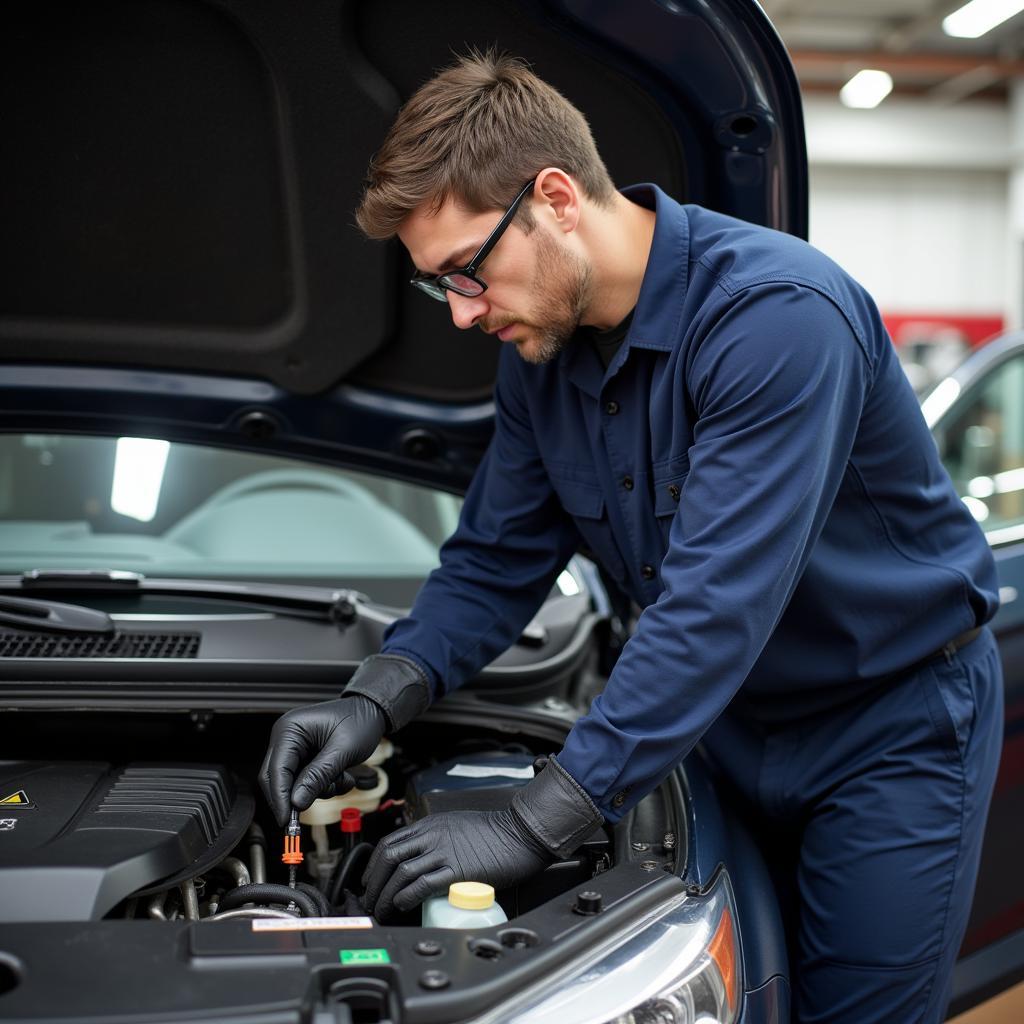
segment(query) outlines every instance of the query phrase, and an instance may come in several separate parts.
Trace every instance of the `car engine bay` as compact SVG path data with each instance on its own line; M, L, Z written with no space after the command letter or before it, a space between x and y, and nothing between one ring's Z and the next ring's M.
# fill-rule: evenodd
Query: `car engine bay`
M224 724L243 761L231 765L201 756L216 748L215 738L192 726L200 756L190 761L134 756L161 750L152 717L132 721L129 715L121 724L142 732L118 735L125 759L5 760L0 766L0 923L99 920L218 921L227 919L363 917L361 876L377 842L397 829L440 811L500 809L534 775L536 758L550 752L550 745L478 730L419 723L392 741L385 739L365 764L350 770L357 785L346 794L315 802L301 817L297 844L273 822L255 783L253 758L265 733L255 722ZM635 814L626 828L603 829L574 854L514 889L497 893L497 901L510 920L612 868L618 852L653 851L658 868L672 869L678 841L662 800L654 799L641 812L645 841L637 842ZM389 923L419 925L418 910ZM47 716L27 715L25 737ZM103 749L104 744L83 742L84 732L77 730L78 748ZM114 719L98 730L113 738L119 723Z

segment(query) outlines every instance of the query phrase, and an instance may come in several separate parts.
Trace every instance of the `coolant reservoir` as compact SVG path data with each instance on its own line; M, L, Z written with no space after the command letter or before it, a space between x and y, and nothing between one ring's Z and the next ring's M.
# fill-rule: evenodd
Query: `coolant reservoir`
M358 779L356 787L344 794L324 799L316 799L311 806L300 813L300 821L307 825L332 825L339 822L341 810L350 807L358 808L363 814L369 814L378 809L382 798L388 787L387 775L380 768L368 769L367 772L374 772L376 781L368 777Z
M374 767L378 766L392 756L394 752L394 748L392 743L388 738L383 738L370 756L366 759L365 764Z
M422 910L422 923L424 927L433 927L466 929L486 927L504 922L508 920L501 906L495 902L494 888L488 884L469 881L452 883L447 896L430 898L424 902Z
M372 767L367 764L349 769L356 781L356 786L344 794L324 799L317 799L305 810L300 813L300 821L307 825L333 825L339 823L341 811L346 808L358 808L364 815L377 810L388 787L388 776L380 767Z

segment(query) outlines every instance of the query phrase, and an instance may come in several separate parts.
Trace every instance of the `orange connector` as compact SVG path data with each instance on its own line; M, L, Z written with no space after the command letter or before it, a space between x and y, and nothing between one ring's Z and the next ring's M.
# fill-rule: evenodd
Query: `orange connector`
M298 835L285 835L284 840L284 851L282 855L282 862L286 865L297 865L302 863L304 858L301 848L301 837Z

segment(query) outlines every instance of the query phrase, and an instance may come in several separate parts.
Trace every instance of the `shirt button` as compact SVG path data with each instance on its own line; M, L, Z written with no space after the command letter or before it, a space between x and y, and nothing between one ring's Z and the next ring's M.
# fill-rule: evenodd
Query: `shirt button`
M652 580L656 575L654 567L649 564L644 564L641 568L641 575L644 580Z
M611 802L613 807L618 808L624 805L626 799L626 795L623 791L614 796Z
M605 411L608 415L613 416L617 414L621 410L618 402L610 399L605 406Z
M676 484L670 484L667 489L670 496L673 500L677 502L680 500L681 492L680 486Z
M628 475L623 478L621 482L622 486L625 490L629 491L633 490L634 486L634 479Z

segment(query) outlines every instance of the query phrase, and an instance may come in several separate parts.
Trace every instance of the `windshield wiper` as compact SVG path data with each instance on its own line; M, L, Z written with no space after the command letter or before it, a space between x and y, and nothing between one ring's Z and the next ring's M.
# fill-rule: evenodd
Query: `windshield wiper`
M406 613L404 609L387 609L378 604L374 613L367 607L373 603L366 594L351 589L305 586L295 584L191 579L147 579L143 574L129 571L101 569L63 570L38 569L0 580L0 588L7 586L9 580L21 589L55 589L62 593L81 591L134 592L141 595L186 597L225 601L291 617L331 621L342 632L357 622L362 613L385 623ZM538 623L530 622L515 641L518 646L537 648L545 646L549 638L547 629ZM37 603L56 608L73 609L98 616L105 614L85 607L41 601ZM20 600L0 597L0 601ZM381 620L382 613L391 617ZM0 617L0 623L11 620Z
M70 593L129 592L142 596L163 596L227 601L282 615L331 621L343 631L358 619L358 605L370 603L366 595L354 590L330 587L317 587L278 583L184 579L148 579L142 574L128 571L100 569L66 570L37 569L25 572L11 580L18 588L57 591L62 595ZM52 606L55 602L39 602Z
M128 588L137 588L145 578L142 574L128 571L104 569L70 569L64 570L36 569L22 573L21 580L23 587L71 584L78 586L86 586L94 584L103 587L116 586Z
M0 625L12 626L21 629L56 632L99 634L112 634L116 631L114 622L106 613L87 607L58 602L0 596Z

